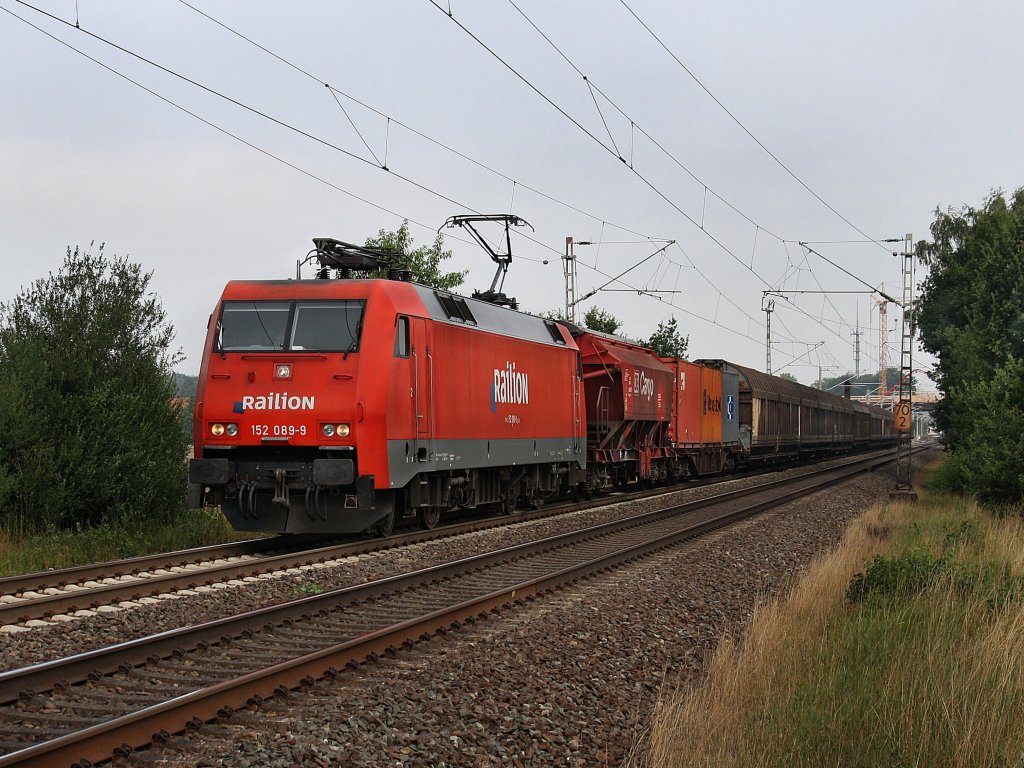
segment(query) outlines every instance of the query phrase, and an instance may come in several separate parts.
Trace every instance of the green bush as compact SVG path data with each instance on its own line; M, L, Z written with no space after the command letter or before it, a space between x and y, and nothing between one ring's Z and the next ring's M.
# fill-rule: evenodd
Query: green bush
M101 245L96 253L69 248L62 269L24 289L12 302L0 306L0 509L4 509L4 531L16 537L49 530L75 531L100 524L128 524L170 519L184 507L186 442L173 401L172 366L180 357L170 349L174 333L157 298L147 291L151 276L123 258L106 258Z
M857 573L851 581L847 589L847 597L850 602L859 602L874 594L896 598L918 594L934 583L937 577L947 572L949 567L947 560L943 557L936 558L925 550L915 549L896 557L876 556L870 561L865 571Z
M945 395L933 412L951 455L939 481L942 488L974 495L986 505L1011 504L1024 501L1024 456L1019 441L1024 429L1024 187L1008 198L1000 192L993 193L979 210L965 205L961 210L938 211L931 229L933 242L920 244L918 254L929 269L919 300L917 318L922 346L938 358L932 376Z

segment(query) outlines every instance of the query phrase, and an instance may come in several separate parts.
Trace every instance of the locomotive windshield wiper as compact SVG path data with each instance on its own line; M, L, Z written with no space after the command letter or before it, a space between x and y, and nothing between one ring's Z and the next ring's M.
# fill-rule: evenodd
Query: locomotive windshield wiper
M349 346L343 354L343 360L347 360L348 355L352 352L356 350L361 332L361 329L363 321L363 313L361 312L359 316L359 320L357 324L355 332L352 336L352 340ZM346 311L346 324L348 324L348 319L349 315Z

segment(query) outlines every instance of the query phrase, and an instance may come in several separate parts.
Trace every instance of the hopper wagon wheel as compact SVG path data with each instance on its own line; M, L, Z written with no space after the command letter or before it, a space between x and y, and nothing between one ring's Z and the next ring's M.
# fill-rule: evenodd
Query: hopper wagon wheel
M440 506L425 506L417 509L417 520L420 528L424 530L432 530L437 526L440 519L441 511Z

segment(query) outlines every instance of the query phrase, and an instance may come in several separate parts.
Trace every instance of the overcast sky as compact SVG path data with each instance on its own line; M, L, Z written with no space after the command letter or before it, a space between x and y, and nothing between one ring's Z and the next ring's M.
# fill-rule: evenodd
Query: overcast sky
M513 212L534 227L513 239L513 262L504 290L529 311L556 309L565 303L561 255L567 235L596 244L577 248L579 294L587 294L675 239L675 243L580 305L604 307L624 321L623 333L641 339L673 315L690 338L690 357L722 358L765 368L764 290L777 289L771 362L805 382L853 369L859 319L862 372L878 368L878 312L864 282L899 297L901 260L867 238L926 238L937 207L979 206L993 189L1011 191L1024 183L1024 154L1021 150L1024 8L1020 2L733 2L476 0L377 2L239 3L192 1L40 0L32 5L0 0L0 302L59 267L67 247L95 242L144 265L175 327L184 372L197 373L206 323L226 280L290 278L318 235L358 243L407 219L418 244L428 243L450 214ZM461 230L444 230L452 269L470 269L464 292L490 285L494 264ZM853 274L857 280L800 247L800 240ZM890 333L889 360L898 365L898 334ZM170 70L165 72L96 38L104 39ZM644 20L666 49L629 12ZM889 307L890 329L900 313Z

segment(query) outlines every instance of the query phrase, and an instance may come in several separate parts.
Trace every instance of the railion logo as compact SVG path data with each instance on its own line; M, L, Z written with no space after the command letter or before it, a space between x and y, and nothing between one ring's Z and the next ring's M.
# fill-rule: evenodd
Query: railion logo
M244 396L242 400L234 403L233 412L242 413L249 410L315 410L315 396L300 396L290 395L286 392L272 393L265 396Z
M517 371L515 362L507 362L504 369L495 368L493 372L493 381L491 385L491 411L496 413L498 404L529 404L529 373Z

